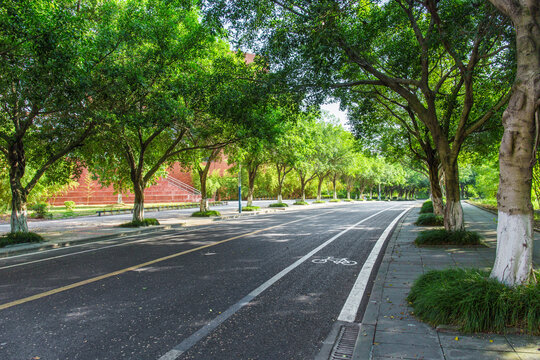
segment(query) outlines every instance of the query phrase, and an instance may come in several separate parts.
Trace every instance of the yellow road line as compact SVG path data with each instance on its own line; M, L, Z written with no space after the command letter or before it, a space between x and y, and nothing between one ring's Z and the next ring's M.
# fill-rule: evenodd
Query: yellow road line
M223 240L173 254L146 262L126 268L78 282L37 294L0 305L0 310L6 309L18 305L39 299L62 292L85 285L89 284L108 278L151 265L177 257L203 249L244 237L249 236L281 226L286 225L314 217L326 214L326 213L319 214L310 216L284 223L236 236Z

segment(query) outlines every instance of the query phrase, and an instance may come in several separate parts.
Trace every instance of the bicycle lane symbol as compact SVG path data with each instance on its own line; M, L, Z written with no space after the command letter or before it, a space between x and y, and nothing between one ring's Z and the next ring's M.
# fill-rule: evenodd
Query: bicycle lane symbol
M326 258L313 259L311 263L320 264L326 264L327 262L331 262L337 265L343 265L348 266L353 265L357 265L357 262L352 260L348 260L347 258L337 258L330 256Z

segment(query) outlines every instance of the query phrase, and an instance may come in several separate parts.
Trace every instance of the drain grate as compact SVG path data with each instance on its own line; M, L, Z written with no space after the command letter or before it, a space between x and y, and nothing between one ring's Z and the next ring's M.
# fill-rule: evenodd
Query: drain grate
M353 354L355 345L359 332L359 325L343 325L340 330L338 337L331 354L329 360L345 360L352 359Z

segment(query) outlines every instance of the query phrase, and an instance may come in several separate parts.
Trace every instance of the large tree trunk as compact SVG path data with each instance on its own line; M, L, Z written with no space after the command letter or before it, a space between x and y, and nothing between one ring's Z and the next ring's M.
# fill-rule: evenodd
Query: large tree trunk
M446 230L453 231L459 231L464 230L464 224L463 211L460 200L459 176L457 162L444 164L445 174L446 202L444 217L444 225Z
M516 31L517 57L517 72L511 99L503 115L504 131L499 154L500 174L498 196L497 252L491 276L506 284L511 286L528 282L532 271L533 238L533 209L531 201L531 193L532 171L536 156L535 152L540 128L540 5L537 1L527 0L516 1L509 3L505 1L492 0L490 1L512 19Z
M144 184L141 183L143 182L137 182L134 186L134 203L132 221L135 222L140 222L144 220Z
M337 192L336 185L337 179L337 175L334 175L333 178L333 199L336 200L337 198Z
M428 169L430 185L432 201L435 215L442 216L444 215L444 209L442 197L442 191L440 185L440 180L438 175L439 173L439 162L438 161L434 162L428 162Z
M26 164L24 147L22 141L18 141L9 148L8 160L10 168L9 170L11 195L11 204L12 208L10 226L11 224L11 232L28 232L27 217L27 192L21 184L22 177L24 176Z

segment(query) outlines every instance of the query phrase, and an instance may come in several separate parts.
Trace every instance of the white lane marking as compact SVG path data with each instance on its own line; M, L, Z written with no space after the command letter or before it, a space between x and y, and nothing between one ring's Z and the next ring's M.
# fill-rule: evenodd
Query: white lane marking
M199 341L205 337L226 320L243 307L250 303L256 297L301 264L310 258L325 247L347 232L364 222L384 212L392 209L400 205L395 206L382 210L352 225L331 238L308 253L281 271L265 282L211 321L177 345L175 347L159 358L159 360L175 360L188 350Z
M365 290L377 259L382 247L394 226L410 208L407 208L391 222L377 241L364 264L346 301L338 317L337 321L351 322L355 321L357 312L365 292Z

